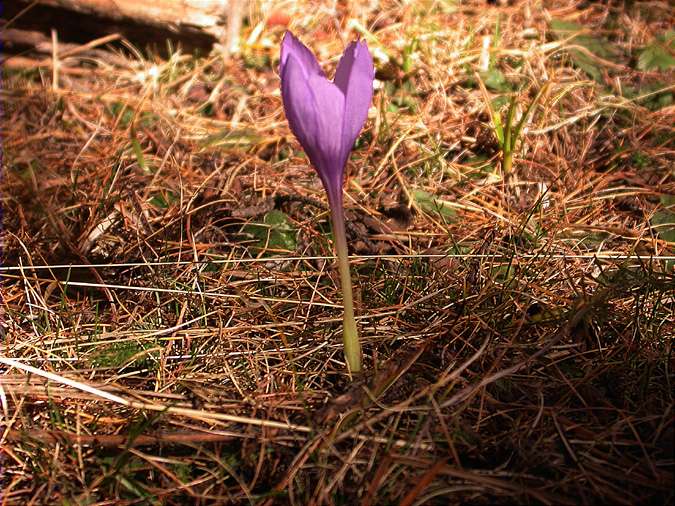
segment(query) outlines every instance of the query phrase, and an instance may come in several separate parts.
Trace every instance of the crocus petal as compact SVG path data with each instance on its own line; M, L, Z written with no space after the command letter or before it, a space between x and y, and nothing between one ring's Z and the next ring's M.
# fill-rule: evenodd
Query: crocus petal
M280 62L280 72L282 73L290 55L294 56L301 67L306 78L311 74L317 74L321 76L326 76L312 52L289 31L287 31L284 36L281 47Z
M343 149L342 136L342 129L345 107L345 97L335 84L320 76L310 76L309 86L314 96L317 112L317 124L316 141L323 159L317 167L325 184L329 183L331 187L341 189L344 169L349 152Z
M345 96L336 86L321 75L314 73L305 78L305 66L293 53L288 55L281 73L282 91L285 112L291 129L303 147L317 171L326 189L331 193L336 189L341 189L343 170L348 152L344 152L341 133L345 106Z
M345 94L345 111L342 137L343 149L350 151L366 120L373 93L374 67L372 58L365 41L357 41L351 43L345 51L338 65L334 81L336 85Z
M285 64L281 70L281 92L286 116L291 130L298 139L310 158L314 159L317 155L315 143L313 139L318 128L317 121L317 113L312 91L309 87L309 83L301 63L294 55L290 53L287 57Z

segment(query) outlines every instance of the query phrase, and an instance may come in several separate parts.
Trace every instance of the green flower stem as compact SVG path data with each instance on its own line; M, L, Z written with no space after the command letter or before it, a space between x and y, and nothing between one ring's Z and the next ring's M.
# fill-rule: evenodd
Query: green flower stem
M345 355L349 370L352 373L360 372L362 368L361 363L361 348L354 315L352 288L348 255L348 249L346 237L344 215L342 201L337 205L331 205L331 213L335 246L338 259L338 264L340 276L344 310L343 338Z

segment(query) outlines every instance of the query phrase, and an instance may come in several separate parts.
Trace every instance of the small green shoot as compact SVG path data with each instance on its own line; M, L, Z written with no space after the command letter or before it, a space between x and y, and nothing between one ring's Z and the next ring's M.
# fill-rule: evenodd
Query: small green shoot
M512 172L513 156L517 144L522 135L523 129L535 107L546 93L549 87L550 83L545 83L539 90L535 97L530 102L518 121L516 123L516 111L518 104L519 94L513 94L510 99L508 109L504 117L494 108L484 83L481 79L478 79L486 103L488 108L494 133L502 154L502 169L504 174L509 174Z

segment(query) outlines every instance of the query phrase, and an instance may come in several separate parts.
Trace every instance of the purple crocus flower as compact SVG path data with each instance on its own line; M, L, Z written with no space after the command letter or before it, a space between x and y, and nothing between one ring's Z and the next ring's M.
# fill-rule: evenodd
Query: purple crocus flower
M334 81L328 80L311 51L290 32L286 32L282 43L280 63L281 89L284 107L289 124L319 175L330 199L336 202L341 199L344 170L354 143L365 122L372 99L374 72L373 61L365 41L352 42L345 51L338 65Z
M335 243L339 264L345 312L344 319L344 333L345 353L350 370L357 373L361 368L361 352L353 312L352 294L344 220L342 190L345 167L355 141L364 124L372 100L374 72L373 61L365 41L352 42L345 51L338 65L334 80L329 82L312 52L290 32L286 32L282 43L280 63L281 89L284 108L290 127L304 149L317 172L327 193L331 211Z

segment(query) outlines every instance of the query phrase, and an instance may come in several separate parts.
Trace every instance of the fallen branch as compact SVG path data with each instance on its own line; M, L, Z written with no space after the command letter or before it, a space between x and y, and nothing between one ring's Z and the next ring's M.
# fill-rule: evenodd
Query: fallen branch
M241 21L243 0L154 0L150 3L136 0L33 0L33 3L113 20L127 22L131 21L136 23L170 30L176 32L199 32L209 35L225 46L228 51L235 48Z

